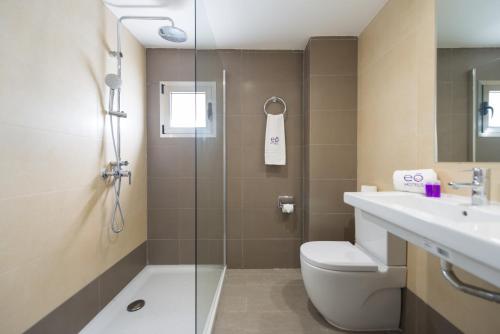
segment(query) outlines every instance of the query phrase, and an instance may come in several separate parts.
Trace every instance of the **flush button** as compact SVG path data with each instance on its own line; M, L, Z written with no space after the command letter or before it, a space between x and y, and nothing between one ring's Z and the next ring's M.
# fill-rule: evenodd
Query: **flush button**
M424 247L427 249L432 251L433 249L434 251L434 245L431 241L427 240L424 240Z
M449 258L449 252L439 247L437 247L437 250L438 254L446 258Z

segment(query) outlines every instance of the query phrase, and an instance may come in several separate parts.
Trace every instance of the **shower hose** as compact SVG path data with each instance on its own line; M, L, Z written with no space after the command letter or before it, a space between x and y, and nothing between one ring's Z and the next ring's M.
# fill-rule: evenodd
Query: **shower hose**
M125 221L123 213L120 202L120 198L122 181L122 176L120 172L121 168L121 161L119 144L115 136L115 131L113 121L114 116L110 115L110 127L113 147L115 155L116 167L116 172L113 178L113 188L115 196L114 205L111 220L111 228L114 233L119 233L124 230ZM120 131L120 122L121 121L117 120L116 131L117 133L117 137L120 137L119 133ZM108 110L113 110L113 96L111 96L110 103L110 109ZM117 211L119 216L117 218ZM120 97L118 94L118 100Z

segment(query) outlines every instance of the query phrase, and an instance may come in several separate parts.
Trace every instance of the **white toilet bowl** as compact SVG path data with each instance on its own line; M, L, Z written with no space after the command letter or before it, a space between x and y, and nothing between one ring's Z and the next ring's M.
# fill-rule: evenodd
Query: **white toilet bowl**
M405 286L406 274L406 268L401 266L389 267L379 264L372 260L359 248L347 242L310 242L301 245L301 269L304 283L309 297L312 303L328 322L337 327L348 330L390 330L399 328L401 301L401 288ZM331 262L324 256L317 257L317 252L334 254Z
M341 329L357 331L366 331L393 330L399 328L401 308L401 288L406 287L406 242L390 234L373 223L377 218L356 210L356 245L342 241L321 241L309 242L302 245L300 251L301 272L307 293L314 306L329 323Z

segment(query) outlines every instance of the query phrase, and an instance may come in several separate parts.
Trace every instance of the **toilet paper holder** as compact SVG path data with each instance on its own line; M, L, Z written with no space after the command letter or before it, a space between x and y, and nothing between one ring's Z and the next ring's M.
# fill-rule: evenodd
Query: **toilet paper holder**
M287 196L281 195L279 196L278 197L278 208L281 209L282 209L284 204L290 204L294 205L294 197L292 196Z

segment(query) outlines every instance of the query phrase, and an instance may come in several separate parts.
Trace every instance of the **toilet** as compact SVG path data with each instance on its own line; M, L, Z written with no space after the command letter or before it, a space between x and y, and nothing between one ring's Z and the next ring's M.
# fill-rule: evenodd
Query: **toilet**
M393 330L399 328L400 321L402 288L406 286L406 242L391 234L374 223L380 218L355 209L355 232L356 241L355 245L348 242L338 241L317 241L304 243L300 249L301 272L307 293L312 303L327 322L340 329L355 331L364 331Z

